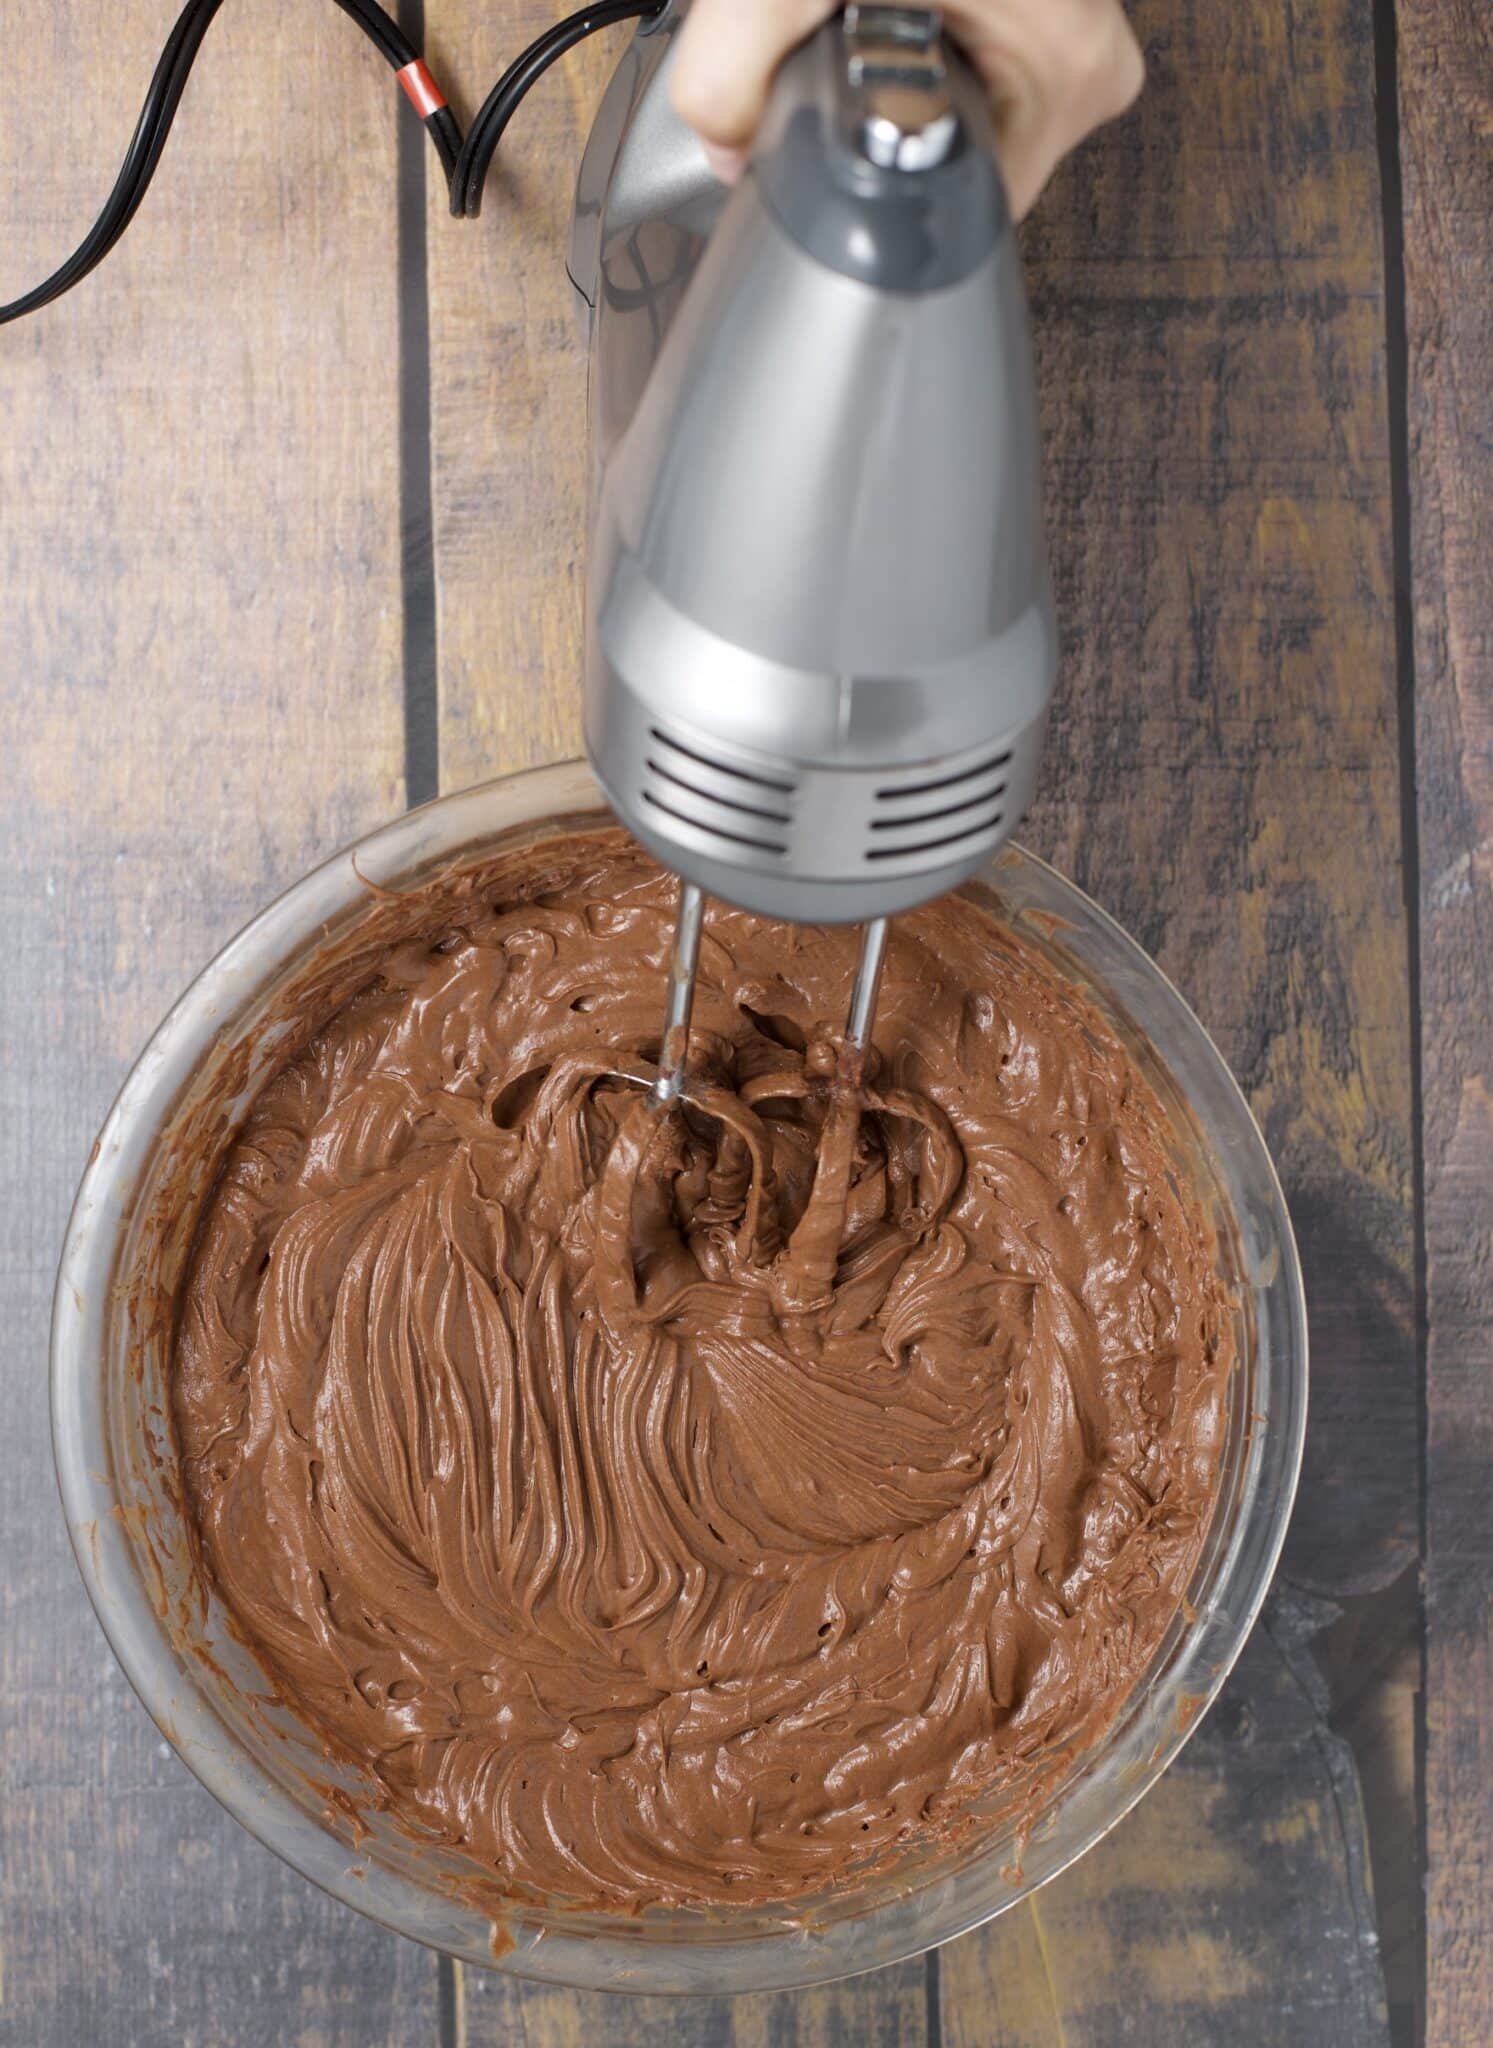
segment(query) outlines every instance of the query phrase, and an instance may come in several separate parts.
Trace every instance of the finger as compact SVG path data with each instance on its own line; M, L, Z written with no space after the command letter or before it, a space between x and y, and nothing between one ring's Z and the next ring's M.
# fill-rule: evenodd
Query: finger
M703 145L706 158L712 172L721 183L728 186L735 186L744 175L748 161L747 150L729 148L707 140Z
M835 12L835 0L695 0L683 27L672 89L674 108L709 142L737 151L748 146L762 117L774 73L785 55Z
M992 92L996 116L997 146L1013 212L1018 219L1029 211L1061 159L1097 128L1132 106L1144 83L1144 58L1119 0L951 0L945 11L950 24Z

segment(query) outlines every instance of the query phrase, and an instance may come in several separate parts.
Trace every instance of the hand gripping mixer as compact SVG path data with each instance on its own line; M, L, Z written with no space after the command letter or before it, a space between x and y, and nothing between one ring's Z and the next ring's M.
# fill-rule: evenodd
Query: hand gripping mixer
M640 27L604 98L582 163L570 267L590 319L592 464L585 715L589 758L617 816L682 881L657 1100L681 1091L705 896L786 920L866 924L846 1037L863 1051L869 1042L889 916L950 890L982 866L1019 820L1033 789L1056 664L1055 626L1042 537L1038 437L1024 292L983 89L927 9L849 6L785 64L743 182L728 193L669 102L669 74L684 7L675 3Z

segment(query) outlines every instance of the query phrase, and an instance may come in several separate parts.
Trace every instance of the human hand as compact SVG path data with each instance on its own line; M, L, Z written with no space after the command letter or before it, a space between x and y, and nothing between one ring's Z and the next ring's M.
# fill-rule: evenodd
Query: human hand
M1133 104L1144 81L1144 59L1119 0L950 0L940 9L948 27L990 89L995 116L998 153L1012 209L1018 220L1030 210L1060 160L1092 131ZM695 0L683 29L672 93L677 110L703 137L715 168L730 181L739 175L780 61L836 11L835 0Z

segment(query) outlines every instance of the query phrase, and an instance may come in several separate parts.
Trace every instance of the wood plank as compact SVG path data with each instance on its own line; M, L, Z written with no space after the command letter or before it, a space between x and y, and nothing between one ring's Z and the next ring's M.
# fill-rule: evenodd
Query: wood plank
M1423 1655L1423 1611L1418 1564L1385 1592L1346 1603L1342 1618L1312 1644L1313 1658L1326 1679L1331 1706L1327 1721L1333 1737L1348 1744L1356 1764L1372 1870L1376 1924L1391 2038L1399 2048L1422 2039L1425 2003L1425 1929L1419 1740Z
M1312 1423L1288 1557L1292 1577L1330 1595L1388 1585L1417 1553L1417 1381L1412 1308L1410 1024L1403 898L1384 335L1370 0L1243 0L1226 14L1202 0L1141 0L1134 13L1151 74L1137 111L1071 161L1035 215L1027 241L1048 449L1049 522L1067 654L1049 759L1026 837L1094 892L1179 982L1245 1086L1279 1165L1301 1242L1312 1327Z
M1303 1250L1314 1345L1311 1437L1285 1568L1296 1587L1365 1596L1414 1568L1418 1539L1408 944L1403 906L1390 500L1371 10L1367 0L1214 8L1192 0L1141 0L1134 12L1151 75L1137 112L1066 166L1026 232L1048 450L1049 523L1067 660L1042 791L1024 835L1103 901L1174 976L1244 1083L1282 1173ZM1128 2009L1147 2041L1361 2043L1384 2028L1355 1761L1335 1735L1305 1647L1293 1642L1293 1673L1314 1686L1309 1712L1256 1644L1187 1758L1104 1848L1044 1893L1035 1916L972 1938L943 1957L943 2023L950 2042L1114 2040ZM1381 1713L1356 1715L1379 1756L1412 1754L1413 1690L1385 1684ZM1339 1610L1286 1589L1276 1603L1324 1628ZM1052 1994L1035 1931L1057 1928L1064 1980ZM1253 1723L1259 1748L1229 1741L1230 1713Z
M1428 1515L1426 1537L1426 1789L1429 2048L1493 2039L1493 1544L1487 1518L1493 1450L1493 880L1493 590L1488 573L1493 528L1493 19L1480 0L1452 0L1440 8L1398 8L1409 410L1416 760L1421 875L1419 942L1423 1100Z
M212 29L154 187L121 247L83 288L37 319L0 330L0 664L0 759L5 762L0 918L7 940L0 1008L0 1357L7 1438L0 1479L5 1585L0 1645L0 1741L5 1759L5 1855L0 1859L1 2039L34 2048L173 2043L362 2047L434 2033L435 1961L323 1898L231 1823L160 1741L107 1652L70 1557L50 1468L45 1363L51 1278L71 1192L125 1065L187 978L267 898L340 842L398 808L402 793L393 94L378 62L335 8L305 9L292 38L276 9L230 6ZM176 0L121 0L112 8L25 0L13 13L0 98L0 297L8 299L52 269L78 238L113 180Z
M462 1972L456 2048L507 2048L516 2041L528 2048L704 2048L912 2048L923 2041L926 2008L922 1965L885 1970L838 1985L805 1992L743 1996L733 1999L643 1999L540 1989L494 1973Z
M552 70L526 102L492 168L480 222L453 223L433 179L429 220L434 526L437 567L441 781L447 789L580 752L586 436L586 365L565 265L573 187L593 107L627 37L619 28L594 37ZM553 0L447 0L428 22L428 57L454 99L464 87L464 117L514 54L557 17Z

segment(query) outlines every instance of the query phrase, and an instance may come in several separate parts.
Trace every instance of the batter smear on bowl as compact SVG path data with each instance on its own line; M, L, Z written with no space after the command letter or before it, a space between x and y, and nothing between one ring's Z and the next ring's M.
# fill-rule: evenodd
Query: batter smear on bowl
M457 908L416 897L376 976L262 1090L210 1196L180 1302L174 1392L188 1503L205 1568L279 1690L330 1744L375 1773L397 1818L459 1847L507 1891L613 1907L787 1900L953 1824L974 1797L1019 1793L1055 1755L1098 1734L1145 1666L1181 1599L1212 1505L1233 1346L1233 1318L1167 1116L1107 1024L974 900L948 899L894 926L869 1072L848 1076L837 1037L856 939L711 908L696 1013L696 1102L661 1118L640 1092L656 1043L675 886L619 831L596 831L518 848L489 862Z

